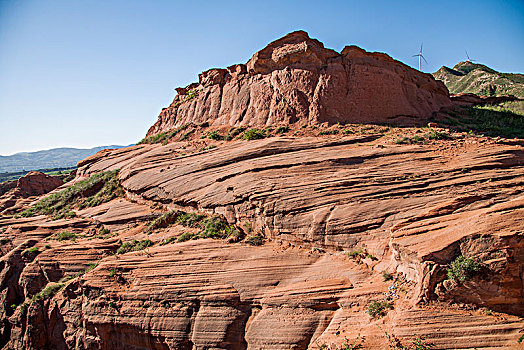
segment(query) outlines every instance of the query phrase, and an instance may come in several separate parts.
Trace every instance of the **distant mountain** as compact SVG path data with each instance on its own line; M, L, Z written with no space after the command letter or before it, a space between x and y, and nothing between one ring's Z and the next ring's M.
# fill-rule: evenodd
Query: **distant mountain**
M513 95L517 97L524 98L524 74L506 73L498 72L484 65L468 61L458 63L452 68L444 66L432 75L436 78L444 82L451 93L473 93L486 96Z
M88 149L66 148L58 148L33 152L23 152L8 156L0 156L0 172L12 172L56 168L64 168L76 166L77 162L103 149L111 149L127 147L128 146L109 145L111 146L101 146Z

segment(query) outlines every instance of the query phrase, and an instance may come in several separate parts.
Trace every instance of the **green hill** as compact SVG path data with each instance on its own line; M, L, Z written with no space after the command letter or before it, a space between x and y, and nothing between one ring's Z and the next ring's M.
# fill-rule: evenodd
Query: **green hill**
M487 96L513 95L520 98L524 98L524 74L504 73L498 72L484 65L467 61L464 62L460 62L452 68L444 66L432 75L436 78L444 82L451 93L472 93Z

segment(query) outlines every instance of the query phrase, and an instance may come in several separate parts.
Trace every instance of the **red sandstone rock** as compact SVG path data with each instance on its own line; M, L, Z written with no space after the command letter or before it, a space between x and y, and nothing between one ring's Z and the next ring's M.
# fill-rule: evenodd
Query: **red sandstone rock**
M340 54L323 46L318 40L312 39L303 31L296 31L273 42L258 52L244 65L237 65L224 69L212 69L199 74L199 83L177 89L178 94L171 105L160 113L158 120L149 130L147 137L189 123L238 126L243 125L301 124L330 123L397 123L424 124L431 115L442 107L450 104L449 94L443 83L434 79L430 74L424 74L401 63L382 53L369 53L355 46L346 47Z
M16 187L0 196L0 212L11 208L17 206L17 202L24 202L23 199L30 197L42 195L47 193L55 189L63 184L63 182L59 177L50 176L40 172L32 171L17 180Z
M20 194L26 196L32 196L41 195L49 192L62 185L63 181L56 177L44 174L36 171L32 171L20 178L19 178L17 183L17 187L20 191Z

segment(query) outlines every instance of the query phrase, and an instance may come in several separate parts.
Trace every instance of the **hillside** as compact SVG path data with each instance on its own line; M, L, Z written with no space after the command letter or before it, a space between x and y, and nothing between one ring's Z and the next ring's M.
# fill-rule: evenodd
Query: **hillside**
M79 162L75 179L42 196L24 192L22 187L48 189L54 186L29 186L26 182L47 179L42 173L26 177L0 201L9 201L0 214L0 343L3 349L307 350L376 349L520 349L524 334L524 141L441 127L427 120L463 106L450 98L444 84L381 53L370 53L351 45L338 54L303 32L294 32L265 46L246 63L202 73L198 82L181 89L171 105L163 110L140 144L120 149L102 151Z
M58 148L33 152L23 152L8 156L0 156L0 173L11 172L18 172L42 169L65 168L75 167L77 162L89 156L94 154L103 149L108 149L121 148L126 146L109 145L111 146L100 146L89 149L65 148Z
M513 95L517 97L524 98L524 74L504 73L498 72L484 65L468 61L460 62L452 68L443 66L436 72L432 74L435 78L444 82L451 93L455 94L460 93L471 93L488 96Z

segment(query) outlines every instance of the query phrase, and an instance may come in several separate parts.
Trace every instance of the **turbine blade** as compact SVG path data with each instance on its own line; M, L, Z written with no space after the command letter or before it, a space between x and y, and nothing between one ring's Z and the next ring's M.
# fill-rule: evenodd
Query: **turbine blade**
M421 44L420 53L422 53L423 45L423 41Z
M429 64L425 58L423 58L425 57L421 55L421 56L424 60L426 63L427 64Z
M414 55L411 57L418 57L420 55L418 54Z

